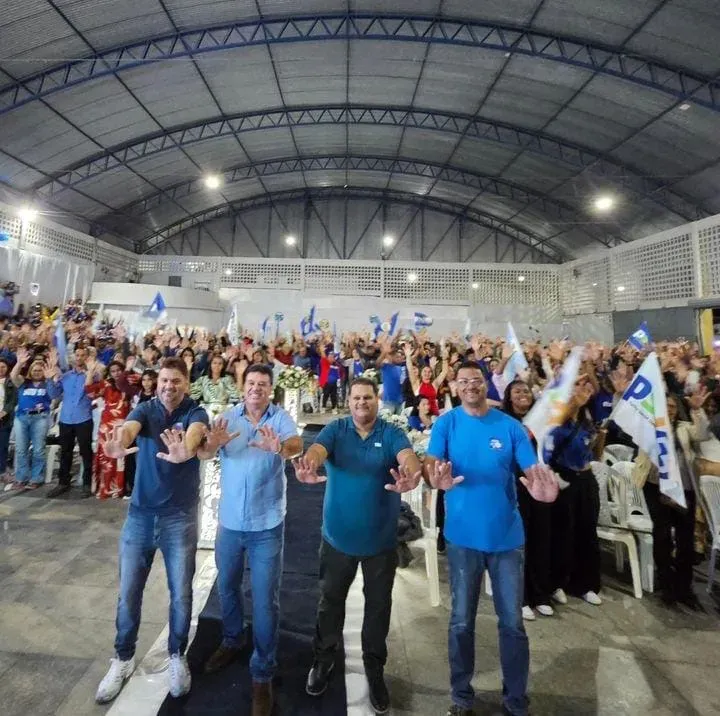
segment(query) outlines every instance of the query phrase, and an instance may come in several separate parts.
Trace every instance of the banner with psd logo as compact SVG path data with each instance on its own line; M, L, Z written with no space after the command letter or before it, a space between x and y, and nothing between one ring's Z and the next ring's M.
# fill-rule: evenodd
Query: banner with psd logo
M661 370L656 353L652 352L646 358L632 382L612 412L611 419L630 436L640 449L644 451L658 469L660 491L682 507L686 507L685 497L672 432L669 425L665 388Z

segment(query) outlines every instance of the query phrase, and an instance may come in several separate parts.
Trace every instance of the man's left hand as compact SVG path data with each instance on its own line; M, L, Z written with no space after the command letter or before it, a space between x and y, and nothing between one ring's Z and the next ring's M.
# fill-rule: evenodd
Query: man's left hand
M555 501L559 493L559 485L557 477L549 466L537 464L525 470L525 476L521 476L520 480L534 499L539 502L547 503L551 503Z
M411 491L417 487L420 481L422 470L413 473L404 465L400 465L397 470L391 468L390 473L394 480L394 484L389 483L384 486L386 490L398 493L403 493Z
M168 453L158 452L156 455L157 458L174 464L178 464L186 462L195 456L195 453L188 450L185 441L185 432L180 430L171 429L167 429L160 436L162 441L167 448Z

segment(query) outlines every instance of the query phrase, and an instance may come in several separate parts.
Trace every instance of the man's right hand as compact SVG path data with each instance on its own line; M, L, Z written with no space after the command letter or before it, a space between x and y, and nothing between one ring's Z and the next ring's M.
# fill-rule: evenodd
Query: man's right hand
M327 480L326 476L317 475L317 466L314 461L310 460L306 457L301 457L293 461L296 476L299 481L306 484L316 484L321 483Z
M440 490L449 491L457 485L464 481L464 477L460 476L453 478L452 473L452 464L448 461L436 460L433 465L429 473L429 477L432 487Z
M204 449L208 451L215 452L226 445L241 434L240 432L228 433L228 421L222 418L218 418L209 429L207 433L207 439L205 443Z
M117 459L125 457L130 454L138 453L138 448L136 447L125 448L122 439L122 425L113 428L111 439L105 442L103 446L103 450L106 455L111 458Z

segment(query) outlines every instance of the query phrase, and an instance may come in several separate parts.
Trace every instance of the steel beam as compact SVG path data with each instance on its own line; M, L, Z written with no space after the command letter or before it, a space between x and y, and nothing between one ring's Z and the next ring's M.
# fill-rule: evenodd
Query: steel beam
M532 202L536 208L559 222L582 226L589 222L574 207L543 193L494 176L473 172L457 167L452 167L405 158L396 159L390 157L331 155L327 156L291 157L271 161L250 163L229 169L223 175L224 187L244 180L275 175L317 171L360 171L390 173L424 177L472 188L481 194L487 193L511 200L523 206ZM146 211L158 205L168 196L175 202L204 189L203 179L194 179L165 189L161 192L142 201ZM623 237L607 232L607 238L592 236L607 247L613 242L624 241Z
M559 263L570 258L565 252L547 243L544 238L516 224L510 224L490 214L474 209L468 210L464 205L440 199L409 193L370 187L327 187L314 189L297 189L271 194L263 194L210 208L164 228L138 243L138 253L147 253L158 248L172 238L197 225L212 221L231 212L238 213L268 206L272 203L279 204L348 197L355 199L370 199L427 208L452 216L459 215L469 221L502 233L512 240L517 241L551 263Z
M238 48L279 43L314 42L325 40L383 40L474 47L554 61L627 81L671 96L679 100L692 102L716 111L720 111L720 84L712 78L629 52L617 47L592 43L582 39L495 23L404 14L344 13L303 15L245 21L166 34L123 45L57 65L8 85L0 90L0 115L41 98L104 76L113 75L144 64Z
M504 145L529 152L579 169L590 169L595 176L637 194L690 221L709 216L710 212L680 193L663 186L661 182L646 176L639 170L621 163L609 156L549 134L490 120L442 111L404 107L363 105L295 107L239 114L211 119L133 140L95 156L33 187L40 196L51 197L60 192L77 186L92 178L117 167L167 151L175 150L204 141L251 132L290 127L349 124L398 127L441 132Z

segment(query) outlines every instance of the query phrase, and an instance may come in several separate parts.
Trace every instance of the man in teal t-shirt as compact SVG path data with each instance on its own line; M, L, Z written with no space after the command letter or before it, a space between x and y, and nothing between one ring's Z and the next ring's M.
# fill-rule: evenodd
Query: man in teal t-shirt
M528 709L527 687L529 666L529 646L522 619L524 545L524 532L518 508L515 484L515 465L519 466L527 475L521 479L535 500L553 502L559 493L557 479L549 468L539 465L522 423L487 405L487 384L478 364L465 363L458 369L456 383L462 405L440 416L433 426L425 464L426 476L433 487L445 490L446 519L445 530L452 602L448 644L451 678L451 705L447 716L470 716L475 696L471 684L474 673L474 629L483 571L488 570L493 586L495 608L498 617L500 656L503 678L503 696L505 712L514 716L526 716Z
M295 461L296 475L301 482L316 483L326 480L317 474L317 467L325 462L327 474L320 556L320 598L314 642L314 662L307 679L306 692L317 697L325 691L334 666L335 654L342 638L346 597L360 564L363 570L365 606L362 634L363 659L368 680L370 701L377 714L389 710L389 695L383 679L383 671L387 656L386 640L390 622L392 589L397 562L397 529L401 493L417 488L421 475L421 465L403 431L377 417L379 404L377 384L366 378L358 378L351 383L349 397L351 417L336 420L325 427L302 459Z

